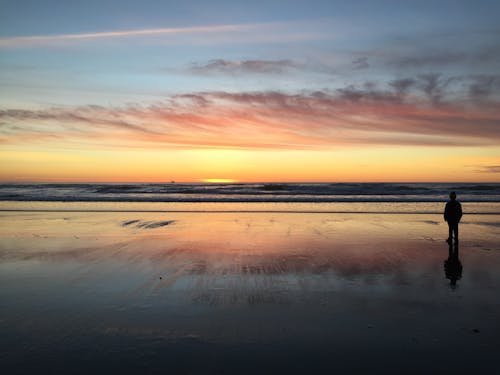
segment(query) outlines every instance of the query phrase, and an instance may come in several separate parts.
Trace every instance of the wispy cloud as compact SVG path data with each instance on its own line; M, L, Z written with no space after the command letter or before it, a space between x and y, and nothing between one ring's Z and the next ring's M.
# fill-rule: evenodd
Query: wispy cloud
M437 106L441 103L459 104L457 99L466 100L469 105L490 106L500 100L500 76L495 74L491 75L486 74L478 75L446 75L439 73L428 73L419 75L412 77L408 77L391 80L384 84L380 85L375 82L366 82L360 85L349 85L343 88L336 90L343 96L352 100L357 100L365 98L372 100L397 101L401 101L406 99L410 101L420 100L425 100L430 104Z
M190 73L206 75L215 74L244 74L248 73L253 74L280 74L292 70L300 68L301 64L288 59L276 60L237 60L215 59L203 64L196 63L191 65L188 70Z
M389 86L390 86L395 90L395 94L399 97L401 98L405 96L408 92L415 84L416 80L412 78L404 78L400 79L397 79L389 82Z
M15 36L0 38L0 48L14 48L37 47L64 45L87 41L126 40L133 38L156 38L156 42L182 44L189 42L204 44L225 43L260 43L295 42L332 38L319 27L313 23L301 22L268 22L266 23L229 24L166 28L156 28L103 31L83 33L44 35ZM296 31L299 26L301 28L300 33Z
M412 54L395 57L390 62L390 64L401 68L417 68L429 66L441 66L462 63L468 59L472 59L473 57L464 52L452 51L442 51L438 52L432 51L420 51L421 53L417 55Z
M496 27L490 28L486 27L481 30L468 30L451 29L445 32L431 31L409 34L400 34L388 39L381 45L373 49L371 55L368 51L364 53L380 59L391 68L410 69L436 69L440 70L446 67L453 67L493 64L500 62L500 29Z
M471 81L468 87L468 93L472 99L477 99L481 100L486 98L493 94L500 92L500 75L487 75L483 74L470 77Z
M352 65L354 69L366 69L370 67L368 60L368 57L357 57L359 58L355 58L352 62Z
M409 87L418 86L420 78L393 81L382 89L368 83L362 87L351 86L333 91L303 92L292 94L275 91L241 92L210 91L171 96L154 105L131 105L119 107L88 106L47 108L40 110L26 110L8 109L0 110L0 139L6 144L21 144L28 139L32 142L41 142L54 138L98 142L105 147L212 147L268 149L322 149L341 146L368 144L395 145L452 146L498 145L500 141L500 106L486 102L479 106L467 106L443 100L435 101L435 89L427 86L428 95L419 97L407 92ZM422 79L431 87L435 79Z
M113 31L86 33L43 35L8 37L0 38L0 47L16 47L52 44L67 41L73 41L95 39L99 39L120 38L142 36L167 35L191 34L196 33L211 33L237 31L252 29L255 25L244 25L223 25L201 26L178 28L159 28Z
M500 165L489 165L485 166L481 166L474 172L481 173L500 173Z

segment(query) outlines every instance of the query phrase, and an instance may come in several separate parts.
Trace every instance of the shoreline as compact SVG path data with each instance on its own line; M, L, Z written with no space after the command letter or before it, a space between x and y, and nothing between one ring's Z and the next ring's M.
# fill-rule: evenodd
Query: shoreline
M442 214L445 202L327 202L315 203L293 202L185 202L109 202L105 201L91 202L38 201L37 201L0 201L0 212L107 212L149 212L153 213L186 212L215 213L219 212L266 213L319 213L340 214L344 213L379 214ZM500 215L500 203L486 202L461 202L466 215Z

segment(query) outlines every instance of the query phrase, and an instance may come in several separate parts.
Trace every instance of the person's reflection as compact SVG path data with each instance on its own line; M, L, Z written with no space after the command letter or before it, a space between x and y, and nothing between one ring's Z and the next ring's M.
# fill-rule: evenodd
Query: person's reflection
M444 262L444 266L445 274L446 278L450 280L450 287L454 290L457 286L457 280L461 279L462 273L462 265L459 259L459 253L458 242L455 242L454 247L450 241L449 246L449 254L448 258Z

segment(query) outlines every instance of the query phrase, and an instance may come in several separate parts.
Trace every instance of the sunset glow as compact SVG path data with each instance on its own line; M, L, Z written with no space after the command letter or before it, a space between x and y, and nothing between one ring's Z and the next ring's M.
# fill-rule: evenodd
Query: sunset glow
M0 164L0 180L6 182L49 181L170 182L340 181L500 181L500 56L494 11L424 4L425 22L412 7L390 8L399 26L388 26L388 13L369 2L357 8L325 1L312 8L298 4L292 11L273 4L270 11L240 7L227 23L227 7L208 8L203 2L196 13L183 8L168 12L140 10L128 4L126 14L143 14L139 17L105 14L97 22L81 16L80 6L63 8L38 18L39 9L25 9L22 18L14 3L3 10L5 21L0 34ZM63 20L78 15L71 27Z
M450 373L498 373L500 258L500 0L213 0L0 0L0 349L3 374L199 374Z
M236 180L224 178L211 178L207 179L203 179L200 181L207 183L232 183L237 182Z

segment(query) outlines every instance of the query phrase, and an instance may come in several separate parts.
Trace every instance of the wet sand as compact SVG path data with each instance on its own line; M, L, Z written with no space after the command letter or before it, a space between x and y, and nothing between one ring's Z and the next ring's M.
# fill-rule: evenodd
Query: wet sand
M468 215L460 226L459 267L443 267L449 256L447 229L440 215L402 214L243 212L194 213L100 212L24 212L0 212L0 360L7 373L154 373L323 373L327 372L446 373L498 372L496 360L500 343L500 215Z

